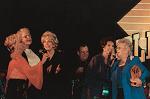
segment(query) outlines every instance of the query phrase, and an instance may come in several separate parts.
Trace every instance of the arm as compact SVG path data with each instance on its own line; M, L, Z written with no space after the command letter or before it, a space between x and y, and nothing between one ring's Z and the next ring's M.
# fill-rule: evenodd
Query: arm
M142 63L138 57L137 58L137 64L140 68L142 72L140 79L143 83L144 82L146 78L150 76L150 72L148 70Z
M135 62L135 65L134 65L133 68L134 66L139 66L137 68L139 67L140 70L138 70L136 69L136 71L134 70L134 72L132 72L130 71L133 78L130 79L131 82L131 86L136 86L136 87L139 87L142 86L143 82L145 82L145 79L150 76L150 73L147 69L142 63L138 57L135 57L133 61ZM137 72L138 74L134 74L134 75L132 73L136 73L136 71L139 71ZM138 76L138 75L140 75ZM135 76L135 77L134 77ZM140 77L139 77L140 76Z
M22 58L15 60L17 61L17 65L16 68L27 77L30 83L34 85L37 89L41 89L42 88L43 78L43 69L42 62L40 62L34 67L30 67L27 61L22 57Z

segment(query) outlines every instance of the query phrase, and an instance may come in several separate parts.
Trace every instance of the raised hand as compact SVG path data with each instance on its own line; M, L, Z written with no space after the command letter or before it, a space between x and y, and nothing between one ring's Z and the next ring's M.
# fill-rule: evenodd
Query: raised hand
M60 64L58 64L56 69L55 74L58 74L61 70Z

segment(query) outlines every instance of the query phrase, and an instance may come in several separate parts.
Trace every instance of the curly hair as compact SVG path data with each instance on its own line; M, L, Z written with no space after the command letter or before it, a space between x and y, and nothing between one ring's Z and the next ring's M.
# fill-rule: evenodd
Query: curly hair
M106 46L109 41L114 42L113 38L109 37L104 37L106 38L101 39L99 45L100 43L99 50L101 52L103 52L103 48Z
M16 45L16 34L10 34L12 35L7 36L4 42L4 45L7 47L11 50L15 49L14 48L15 43Z
M57 47L59 42L57 38L56 34L53 33L49 31L47 31L43 33L41 37L41 43L44 43L44 41L47 37L50 41L51 39L51 41L55 46L56 49Z
M24 28L20 28L19 31L21 32L25 30L29 32L30 34L30 29L26 27L22 27Z

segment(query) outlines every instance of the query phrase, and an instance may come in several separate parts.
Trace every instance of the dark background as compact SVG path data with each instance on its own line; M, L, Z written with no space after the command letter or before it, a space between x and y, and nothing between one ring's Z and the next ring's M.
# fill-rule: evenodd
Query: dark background
M59 47L61 50L65 51L66 54L72 54L80 42L85 41L89 44L91 52L92 55L96 53L97 53L98 49L99 40L102 38L110 36L114 38L115 39L123 37L128 35L118 26L117 22L133 7L141 0L5 0L1 0L0 3L0 55L1 67L7 65L8 54L5 47L3 45L4 40L6 36L12 33L15 33L18 29L22 27L26 27L30 28L32 37L33 38L33 42L32 46L36 49L39 49L41 45L40 44L40 38L41 34L47 30L53 31L57 35L60 42Z

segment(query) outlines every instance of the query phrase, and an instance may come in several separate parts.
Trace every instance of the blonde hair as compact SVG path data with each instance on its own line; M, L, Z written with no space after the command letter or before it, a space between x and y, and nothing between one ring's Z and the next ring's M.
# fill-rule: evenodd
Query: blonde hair
M20 28L19 30L21 33L24 29L25 30L29 31L30 34L30 32L29 28L23 27L24 28Z
M21 37L22 33L23 32L29 33L31 36L29 28L23 27L25 28L20 28L17 32ZM26 32L26 31L27 31L28 32Z
M12 34L8 36L7 36L4 42L4 45L10 49L10 50L14 50L14 49L16 42L16 34Z
M55 46L56 49L57 47L59 42L57 38L56 34L53 33L49 31L47 31L43 33L41 37L41 43L43 44L45 39L47 38L52 41L52 42Z
M129 39L123 38L122 39L118 39L116 43L117 46L119 43L123 43L127 45L126 46L130 48L130 51L132 51L133 47L131 41Z

